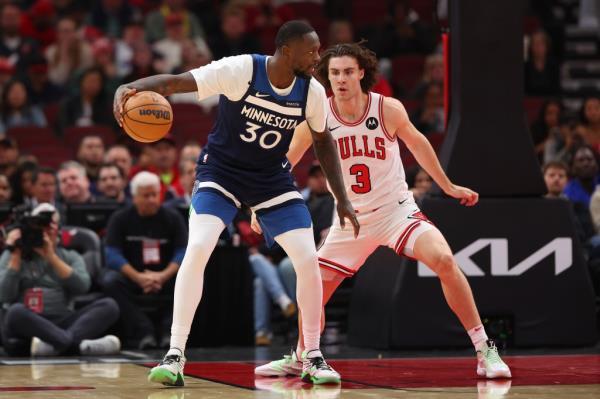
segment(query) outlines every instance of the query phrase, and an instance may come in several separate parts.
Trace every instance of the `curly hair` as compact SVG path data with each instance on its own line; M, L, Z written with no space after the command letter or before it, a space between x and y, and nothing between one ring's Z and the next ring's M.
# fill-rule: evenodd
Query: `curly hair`
M321 54L321 58L316 69L316 77L327 89L331 89L331 85L328 78L328 69L330 58L347 56L352 57L357 61L359 68L364 70L364 76L360 83L362 91L366 93L370 90L377 81L378 75L378 64L376 56L374 52L363 46L365 40L355 43L348 43L338 44L328 48Z

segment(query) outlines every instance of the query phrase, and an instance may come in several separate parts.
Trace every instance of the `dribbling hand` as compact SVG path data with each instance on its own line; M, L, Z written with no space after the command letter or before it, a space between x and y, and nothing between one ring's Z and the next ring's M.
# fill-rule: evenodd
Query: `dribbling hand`
M119 125L121 128L123 125L123 119L124 105L129 98L135 94L136 94L137 90L132 88L124 87L126 86L120 86L116 91L114 96L113 109L113 114Z
M354 237L357 238L360 230L360 225L356 217L356 213L352 205L349 201L345 201L347 202L337 204L337 210L338 216L340 220L340 225L343 230L345 227L345 219L348 218L353 226L354 232Z

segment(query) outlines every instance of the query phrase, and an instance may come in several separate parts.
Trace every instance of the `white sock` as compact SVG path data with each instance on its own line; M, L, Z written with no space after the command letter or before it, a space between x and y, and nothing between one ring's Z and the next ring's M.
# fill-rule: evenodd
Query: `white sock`
M276 299L276 303L279 305L282 310L285 310L288 306L288 305L292 303L291 299L286 295L284 293L283 295Z
M469 336L476 351L480 349L480 348L488 339L488 337L482 324L479 325L467 331Z
M302 315L302 319L305 351L319 349L320 337L320 329L322 298L322 281L318 263L318 259L314 242L312 228L299 229L293 230L277 236L275 239L285 251L292 262L297 278L297 303Z
M218 238L225 226L221 219L212 215L198 215L192 210L189 221L189 237L185 255L177 274L174 293L173 322L171 328L170 348L179 348L182 353L185 349L186 344L195 312L202 296L204 271L209 258L215 248Z
M183 351L180 349L176 347L171 347L167 353L166 356L173 355L179 356L183 356Z

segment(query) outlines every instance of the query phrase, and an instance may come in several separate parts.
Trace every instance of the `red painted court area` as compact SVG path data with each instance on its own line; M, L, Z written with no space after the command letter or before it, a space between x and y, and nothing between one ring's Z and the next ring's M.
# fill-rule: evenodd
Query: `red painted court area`
M331 360L331 364L342 376L343 381L342 388L348 389L381 388L395 389L410 388L465 387L477 385L478 378L475 373L475 358L414 358L413 359L347 360ZM600 355L569 355L567 356L518 356L505 358L513 373L512 386L600 384ZM186 375L249 389L256 389L261 383L255 383L254 370L255 364L235 362L209 362L203 363L191 362L186 365Z

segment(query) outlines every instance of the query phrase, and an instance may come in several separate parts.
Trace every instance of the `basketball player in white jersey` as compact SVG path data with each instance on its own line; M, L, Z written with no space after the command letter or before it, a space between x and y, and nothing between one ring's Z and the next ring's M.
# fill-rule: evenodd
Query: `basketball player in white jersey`
M430 143L411 123L403 106L399 101L368 91L375 81L377 61L374 53L358 44L339 44L323 52L316 72L320 80L333 91L333 97L329 98L327 124L337 144L346 191L356 211L361 227L359 235L355 240L351 231L341 229L339 223L335 221L318 253L323 281L323 304L325 305L344 278L353 276L372 252L381 245L390 247L398 254L419 260L432 269L440 278L445 298L471 338L477 354L477 374L488 378L511 377L510 369L501 359L493 342L489 341L477 310L469 284L454 259L448 244L438 229L420 212L406 183L397 140L402 140L418 161L446 194L457 199L465 206L474 206L478 201L478 194L470 189L453 184L445 174ZM298 375L303 367L296 354L303 351L301 333L297 350L282 359L256 368L255 373L261 376ZM297 128L287 156L292 164L297 163L311 143L309 129L303 124ZM260 230L260 226L253 222L254 230ZM324 325L324 311L322 317L322 329Z

